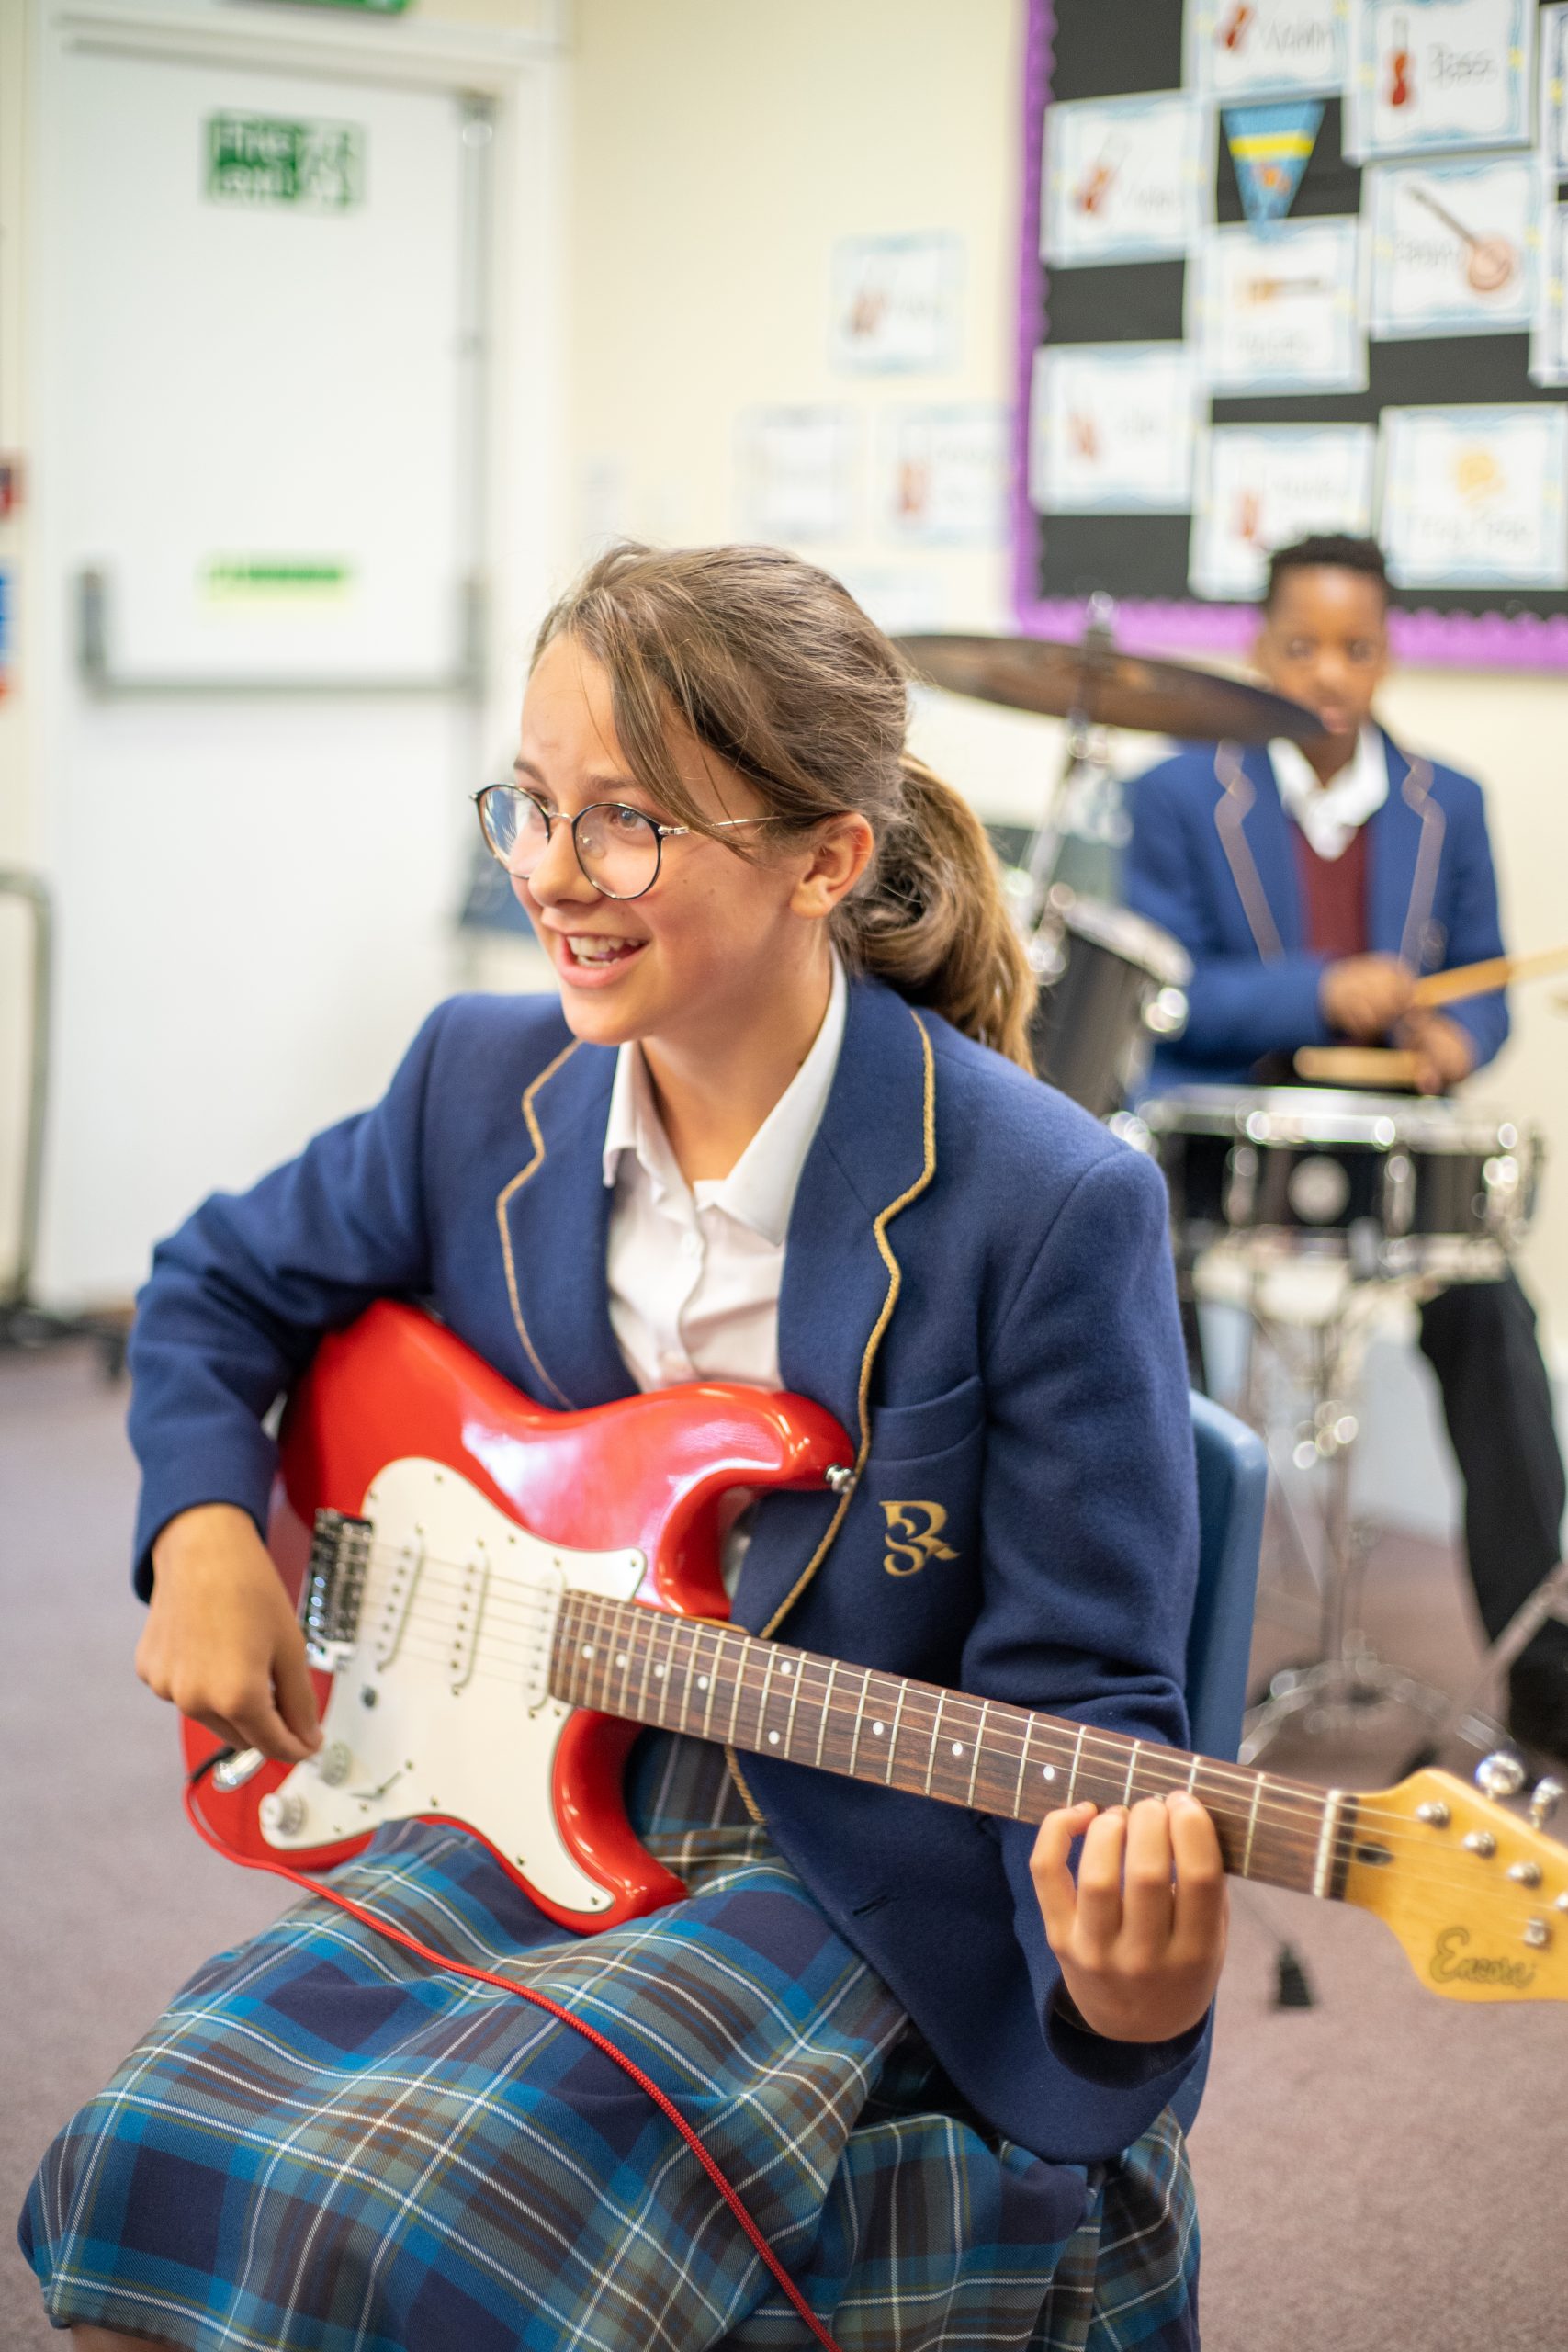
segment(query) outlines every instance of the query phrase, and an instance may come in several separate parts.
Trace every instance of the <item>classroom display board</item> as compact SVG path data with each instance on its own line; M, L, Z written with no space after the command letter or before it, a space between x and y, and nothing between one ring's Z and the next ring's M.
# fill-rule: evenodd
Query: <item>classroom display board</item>
M1090 593L1117 598L1121 640L1139 650L1238 651L1248 640L1269 549L1311 531L1375 533L1389 560L1395 649L1404 659L1494 667L1568 668L1568 0L1103 0L1055 6L1029 0L1014 537L1018 621L1035 635L1076 635Z

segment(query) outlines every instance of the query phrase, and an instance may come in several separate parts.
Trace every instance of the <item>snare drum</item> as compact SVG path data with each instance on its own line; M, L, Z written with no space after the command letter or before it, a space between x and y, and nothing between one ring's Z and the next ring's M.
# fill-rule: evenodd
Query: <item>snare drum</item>
M1177 1035L1185 1023L1191 962L1179 942L1152 923L1129 910L1077 896L1055 885L1029 953L1042 986L1030 1035L1038 1074L1102 1119L1116 1112L1144 1075L1154 1038Z
M1378 1096L1312 1088L1264 1090L1201 1085L1145 1102L1141 1114L1167 1178L1178 1245L1187 1257L1226 1238L1263 1258L1283 1254L1339 1255L1368 1276L1421 1273L1447 1281L1496 1278L1530 1220L1542 1156L1540 1136L1489 1111L1445 1100Z

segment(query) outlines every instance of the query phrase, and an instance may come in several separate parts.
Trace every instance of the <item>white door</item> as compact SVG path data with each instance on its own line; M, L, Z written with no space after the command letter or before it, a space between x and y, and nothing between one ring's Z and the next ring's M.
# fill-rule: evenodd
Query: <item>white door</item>
M423 1013L449 986L450 930L479 744L469 669L483 495L476 445L485 122L454 95L220 64L66 51L53 99L42 497L49 499L50 571L72 604L71 635L42 790L46 858L58 905L57 1019L42 1288L50 1294L123 1295L141 1277L150 1243L213 1186L245 1184L321 1124L375 1096Z

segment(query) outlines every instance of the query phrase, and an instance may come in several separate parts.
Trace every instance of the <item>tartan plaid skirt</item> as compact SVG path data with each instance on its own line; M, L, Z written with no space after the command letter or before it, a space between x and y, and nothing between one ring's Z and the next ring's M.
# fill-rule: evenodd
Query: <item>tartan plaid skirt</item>
M24 2211L20 2235L56 2325L90 2321L206 2352L792 2352L806 2332L687 2147L637 2085L569 2027L495 1988L437 1972L326 1903L309 1899L246 1944L209 1962L46 2154ZM1183 2136L1166 2115L1114 2165L1052 2165L997 2135L965 2106L887 1988L835 1931L738 1797L717 1748L660 1735L640 1744L630 1794L644 1842L687 1883L689 1900L622 1928L579 1939L543 1918L478 1844L458 1830L411 1822L386 1831L333 1883L434 1947L546 1991L617 2042L692 2122L842 2352L1190 2352L1197 2346L1197 2230Z

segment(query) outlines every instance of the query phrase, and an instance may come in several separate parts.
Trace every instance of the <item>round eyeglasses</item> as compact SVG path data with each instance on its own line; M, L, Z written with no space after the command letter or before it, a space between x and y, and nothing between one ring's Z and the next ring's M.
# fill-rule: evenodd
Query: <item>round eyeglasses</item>
M629 900L646 893L659 877L664 841L692 833L694 828L665 823L626 803L594 803L570 820L549 810L535 794L513 784L496 783L473 795L486 847L513 880L528 881L541 862L558 823L570 824L576 860L583 876L602 896ZM715 821L714 831L768 822L766 816Z

